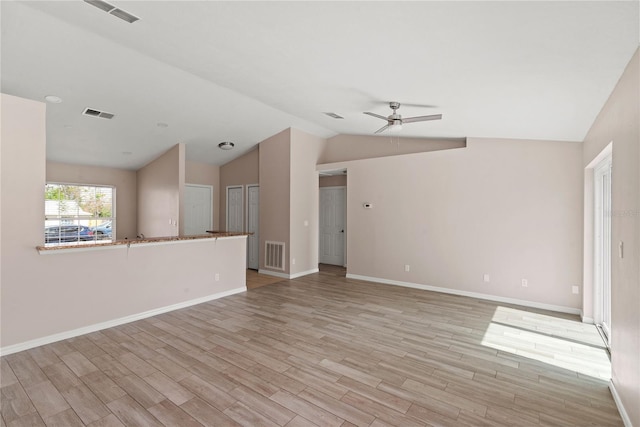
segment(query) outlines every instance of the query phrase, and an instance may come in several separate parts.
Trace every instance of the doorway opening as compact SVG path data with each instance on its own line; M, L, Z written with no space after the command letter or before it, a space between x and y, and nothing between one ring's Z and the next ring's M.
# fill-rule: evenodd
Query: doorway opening
M343 169L335 171L320 171L319 205L319 244L318 263L346 267L347 263L347 171Z

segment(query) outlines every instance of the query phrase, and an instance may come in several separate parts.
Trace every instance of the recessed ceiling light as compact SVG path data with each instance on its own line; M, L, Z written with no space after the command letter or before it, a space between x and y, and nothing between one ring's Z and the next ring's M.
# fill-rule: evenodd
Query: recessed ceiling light
M159 122L158 124L157 122L157 127L163 128L167 128L169 125L166 123Z
M60 97L53 95L48 95L44 97L45 100L50 103L62 103L62 99Z
M235 145L233 142L229 142L225 141L218 144L218 147L221 149L225 150L229 150L233 149Z
M64 125L64 128L66 129L70 129L74 126L70 125L66 124L68 125Z
M133 154L132 152L128 151L123 151L122 154L127 156Z

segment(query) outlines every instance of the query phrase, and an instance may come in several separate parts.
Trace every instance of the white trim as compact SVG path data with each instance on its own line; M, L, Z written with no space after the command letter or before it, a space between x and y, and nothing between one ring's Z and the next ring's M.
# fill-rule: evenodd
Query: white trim
M443 293L470 297L487 300L512 304L541 309L579 315L581 314L581 310L577 308L567 307L511 298L479 293L460 290L413 283L386 279L352 274L346 274L347 278L367 281L385 284L412 288Z
M595 322L594 319L590 317L586 317L582 315L581 314L581 319L583 323L592 324L596 323Z
M290 279L290 277L288 274L284 273L277 272L269 270L261 269L259 269L258 272L259 274L263 274L281 278L286 279Z
M318 273L320 269L316 268L314 269L313 269L302 272L297 273L290 275L290 279L293 279L311 274Z
M99 323L76 329L59 333L13 345L0 348L0 355L4 356L33 348L55 342L113 327L139 320L154 316L179 309L184 308L247 291L246 286L242 286L237 288L202 297L163 307L158 308L135 314Z
M56 246L51 249L37 249L40 255L48 255L64 253L87 252L89 251L111 249L117 249L122 247L126 247L128 245L116 244L105 243L99 246L94 245L85 247L70 247L66 248L63 246Z
M347 186L321 186L323 187L319 187L319 189L347 189ZM345 174L344 176L346 176Z
M269 270L261 269L257 272L260 274L264 274L285 279L293 279L311 274L318 273L320 269L316 268L309 270L293 274L289 274L277 272Z
M612 256L610 243L612 236L610 210L611 212L611 185L612 163L612 142L601 153L608 152L593 169L593 193L594 197L593 212L593 285L594 319L596 324L601 325L608 347L611 343L611 278ZM609 301L608 314L608 319L605 319L605 286L609 291L607 296ZM602 180L608 175L608 188L603 191ZM604 229L608 222L607 232L599 232L598 229ZM607 209L610 213L607 218ZM608 194L603 193L608 190ZM603 264L599 266L599 261Z
M609 388L615 402L618 410L623 421L625 427L633 427L631 420L625 408L612 380L609 383Z

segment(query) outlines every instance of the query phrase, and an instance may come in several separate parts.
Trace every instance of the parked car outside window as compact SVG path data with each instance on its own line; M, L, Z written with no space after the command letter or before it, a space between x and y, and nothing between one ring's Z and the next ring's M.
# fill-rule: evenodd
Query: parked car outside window
M112 237L112 221L108 221L96 226L91 228L96 238L100 240L101 239L111 239Z
M60 226L51 226L45 228L45 243L57 243L68 242L89 241L94 239L94 232L88 227L80 225L62 225Z

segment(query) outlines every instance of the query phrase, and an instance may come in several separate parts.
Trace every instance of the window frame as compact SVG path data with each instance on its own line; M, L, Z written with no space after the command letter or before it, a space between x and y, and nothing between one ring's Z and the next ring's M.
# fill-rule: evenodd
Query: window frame
M116 201L116 194L117 190L115 185L52 181L46 181L44 190L45 192L43 199L44 227L43 234L44 246L49 247L53 247L83 244L110 243L116 240L116 231L117 223L116 214L117 210ZM57 215L53 215L47 214L46 201L54 199L46 199L46 191L49 186L83 187L96 189L101 188L111 189L111 216L107 217L101 217L93 215L61 215L59 210ZM90 228L99 226L83 225L80 221L98 221L99 219L102 223L111 222L111 238L107 239L98 239L94 236L91 240L81 240L78 234L78 239L70 242L62 240L64 235L59 233L59 237L57 241L51 242L47 242L45 230L49 227L82 226ZM47 225L47 221L57 221L57 224Z

